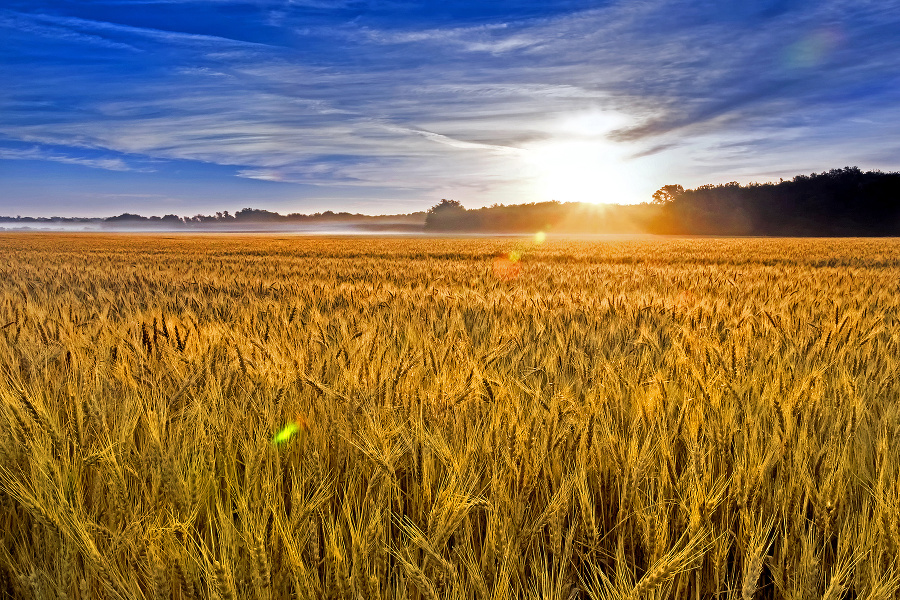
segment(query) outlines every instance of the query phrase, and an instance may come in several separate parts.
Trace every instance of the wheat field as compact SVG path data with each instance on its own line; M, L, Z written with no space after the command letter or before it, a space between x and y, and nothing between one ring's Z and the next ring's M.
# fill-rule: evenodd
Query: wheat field
M318 238L314 237L3 234L0 245L0 593L5 598L65 599L493 599L879 599L900 597L900 447L900 239L546 239Z

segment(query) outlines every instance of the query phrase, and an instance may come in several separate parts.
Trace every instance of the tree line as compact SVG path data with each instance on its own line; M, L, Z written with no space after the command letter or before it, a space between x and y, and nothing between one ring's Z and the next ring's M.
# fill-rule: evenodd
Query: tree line
M650 227L654 233L687 234L801 236L885 236L900 235L900 172L862 171L857 167L846 167L809 175L798 175L792 179L771 183L740 185L735 182L717 185L704 185L687 191L676 185L665 186L654 194L654 201L663 211Z
M497 204L479 209L466 209L459 201L444 199L426 212L375 216L328 211L311 214L292 213L284 215L263 209L245 208L232 214L227 211L184 218L173 214L147 217L131 213L105 218L70 218L0 217L0 224L10 223L17 226L90 225L111 228L188 229L240 230L245 227L282 229L297 226L348 224L373 230L384 229L441 233L466 232L495 233L535 233L539 231L569 233L636 233L722 235L819 236L900 236L900 172L863 171L856 167L845 167L775 182L741 185L736 182L704 185L688 190L677 184L665 185L655 192L649 202L635 205L620 205L550 202L509 205Z
M459 201L444 199L429 210L425 219L425 230L431 232L535 233L539 231L573 233L640 233L647 232L652 223L662 214L661 207L648 203L633 205L610 205L579 203L564 203L556 201L513 205L496 204L492 206L476 209L465 209Z
M311 214L296 213L282 214L262 209L245 208L232 214L228 211L217 212L213 215L198 214L192 217L169 214L161 217L157 216L146 217L138 214L128 213L102 219L107 225L154 225L173 226L232 225L246 223L262 224L322 223L332 223L370 221L390 219L404 222L421 224L423 217L422 212L399 215L385 215L375 216L344 212L327 211Z
M473 232L531 232L542 230L572 233L646 233L704 235L841 236L877 236L900 235L900 172L862 171L857 167L846 167L809 175L798 175L791 180L767 183L705 185L686 190L680 185L665 185L652 195L652 202L635 205L602 205L550 202L491 207L467 210L458 201L445 199L427 211L425 230L436 232L468 231Z

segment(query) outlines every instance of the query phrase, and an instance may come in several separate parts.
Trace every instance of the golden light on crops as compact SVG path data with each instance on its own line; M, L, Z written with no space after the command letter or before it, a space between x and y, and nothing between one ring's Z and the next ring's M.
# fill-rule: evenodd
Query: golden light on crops
M762 600L805 597L897 598L900 450L892 441L897 426L900 360L900 240L666 239L591 240L558 237L539 247L541 236L455 239L305 238L298 254L298 237L37 235L0 233L0 309L0 596L22 598L229 598L277 600L284 598L648 598L742 597Z

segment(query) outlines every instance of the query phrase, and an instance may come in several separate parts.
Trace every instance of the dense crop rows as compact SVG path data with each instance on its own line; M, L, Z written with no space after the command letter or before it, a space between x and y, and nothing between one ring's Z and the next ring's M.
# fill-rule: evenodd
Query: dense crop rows
M17 598L319 598L504 599L897 598L900 579L900 380L900 240L616 240L398 239L5 235L0 240L0 594Z

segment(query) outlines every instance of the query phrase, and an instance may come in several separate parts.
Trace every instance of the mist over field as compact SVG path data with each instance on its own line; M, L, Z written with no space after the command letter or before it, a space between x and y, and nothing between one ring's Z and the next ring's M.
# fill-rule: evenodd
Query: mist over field
M549 202L492 206L467 210L459 200L443 199L426 212L373 216L347 213L283 214L260 209L245 208L232 215L227 211L184 218L173 214L147 217L131 213L104 218L66 218L0 217L0 224L16 225L10 229L97 230L128 232L151 231L286 232L314 234L477 234L581 234L771 235L784 236L900 236L900 172L863 171L854 166L768 183L705 185L686 190L679 184L662 185L652 196L652 202L630 205Z

